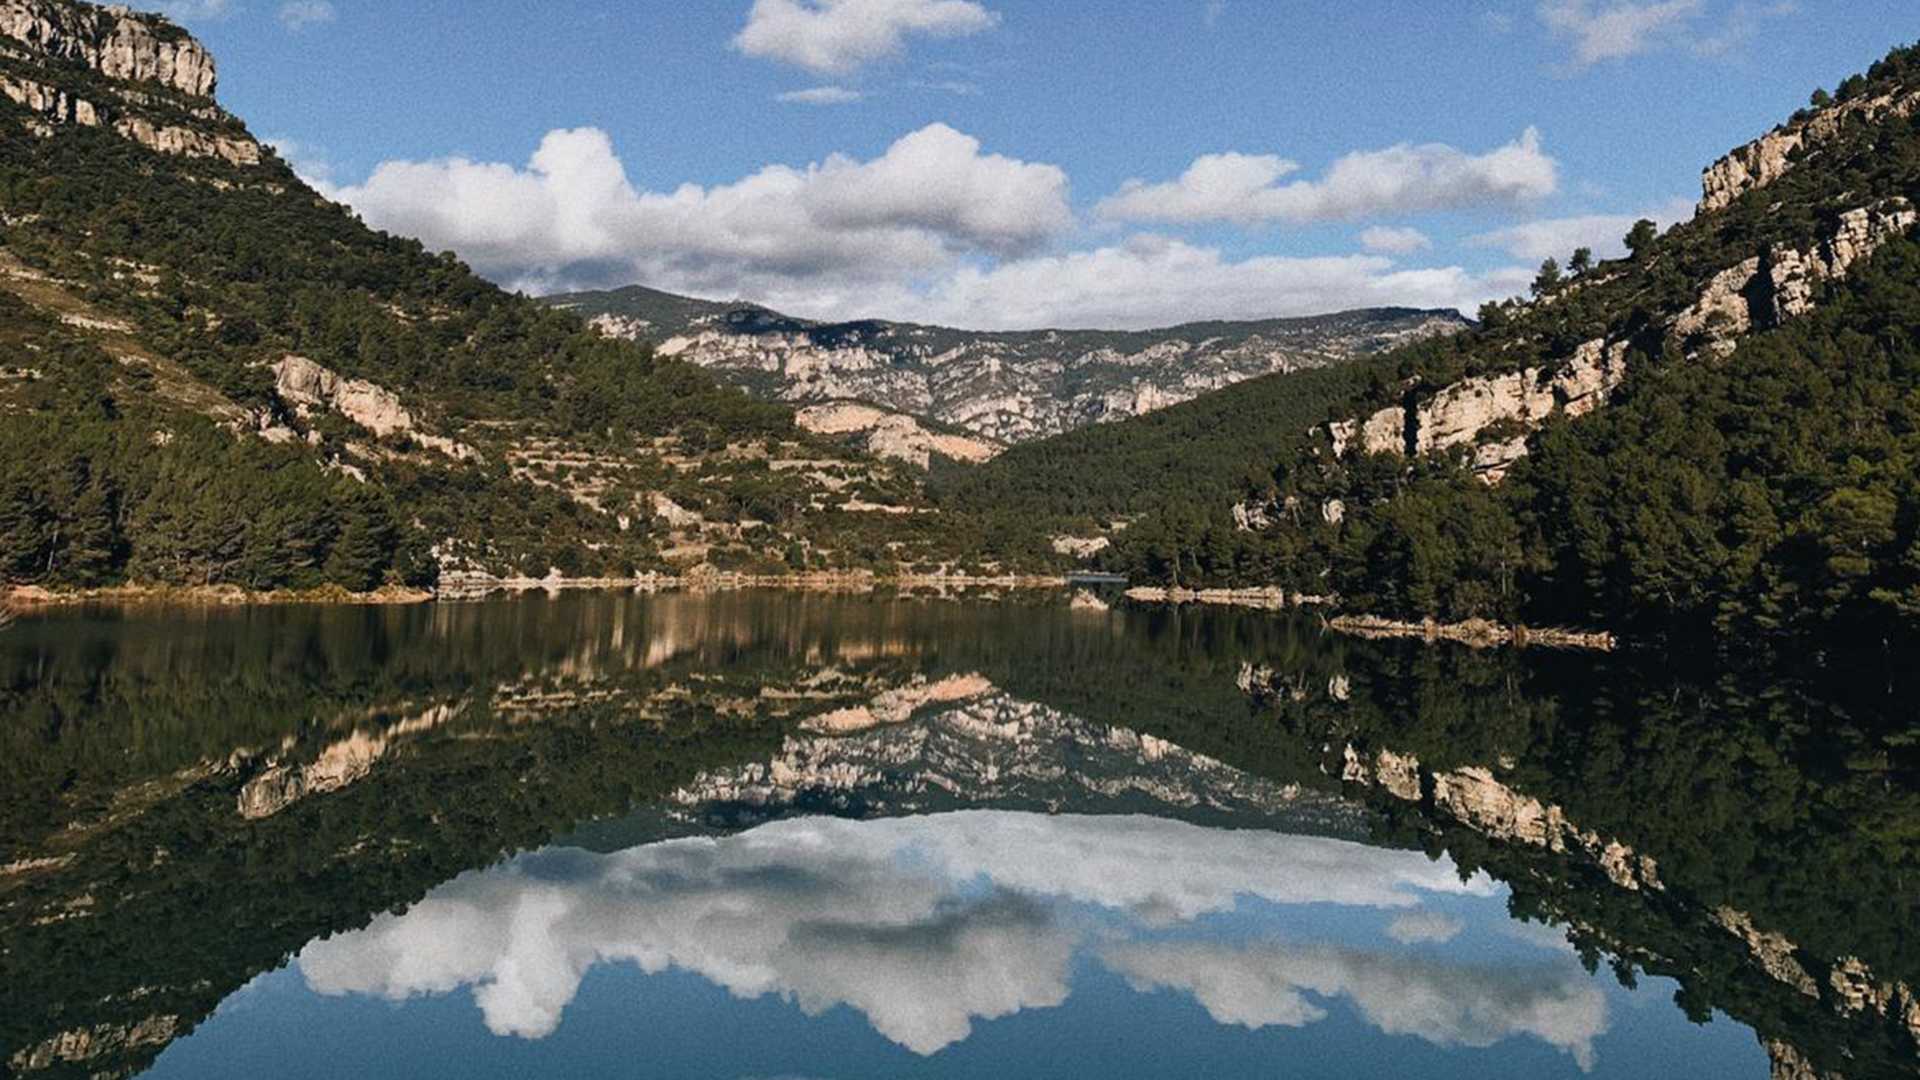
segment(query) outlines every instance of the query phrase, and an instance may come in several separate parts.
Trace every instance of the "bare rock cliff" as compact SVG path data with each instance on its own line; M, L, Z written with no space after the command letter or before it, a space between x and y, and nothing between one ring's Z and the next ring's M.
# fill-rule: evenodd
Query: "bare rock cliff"
M0 34L32 51L56 58L77 62L106 77L125 81L155 83L191 97L212 98L216 87L215 65L211 54L190 36L156 16L136 14L120 4L108 7L43 0L5 0L0 3Z
M211 53L186 33L160 17L133 13L127 9L53 0L0 0L0 94L37 114L27 125L35 134L48 138L65 126L106 127L125 138L165 154L218 159L237 166L259 165L263 155L260 145L211 100L218 80Z
M1920 104L1920 91L1905 91L1846 101L1818 111L1801 120L1783 126L1735 150L1706 168L1702 175L1703 196L1697 207L1701 214L1726 208L1746 192L1764 188L1795 167L1808 151L1831 139L1844 125L1854 122L1876 122L1884 119L1911 115Z

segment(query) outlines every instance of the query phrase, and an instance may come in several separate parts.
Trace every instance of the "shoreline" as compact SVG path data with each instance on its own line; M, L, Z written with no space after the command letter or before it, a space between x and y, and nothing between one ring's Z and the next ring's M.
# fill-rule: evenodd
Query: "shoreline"
M250 591L237 586L168 586L132 584L73 590L52 590L38 586L14 586L0 593L0 622L25 611L92 604L120 606L242 607L310 604L372 606L470 602L531 592L594 591L648 593L676 591L699 593L764 589L863 595L883 590L948 594L969 590L1060 590L1075 608L1093 607L1064 575L1024 574L987 575L877 574L871 571L830 571L784 574L756 574L706 569L686 574L648 574L626 577L499 578L476 574L449 574L434 591L392 585L357 593L335 586L295 590ZM1391 619L1365 614L1323 614L1322 623L1336 632L1367 639L1406 639L1453 642L1477 648L1536 647L1611 652L1622 645L1613 632L1503 624L1480 619L1451 623ZM1273 612L1328 607L1334 599L1315 595L1290 595L1278 587L1185 589L1180 587L1138 586L1123 590L1124 598L1140 604L1225 606Z
M1324 624L1337 632L1366 639L1416 639L1430 642L1447 641L1478 648L1511 647L1539 647L1612 652L1621 646L1618 637L1612 631L1502 624L1480 618L1444 624L1435 620L1398 620L1368 614L1344 613L1323 616ZM1183 589L1179 587L1141 586L1126 589L1124 595L1135 602L1178 605L1191 603L1273 611L1331 607L1336 601L1331 597L1315 595L1289 595L1279 587Z
M466 601L538 591L716 592L755 589L858 593L887 589L1066 589L1066 577L1049 575L878 575L869 571L756 574L717 571L682 575L650 574L627 577L595 577L499 578L483 575L451 575L432 590L390 585L359 593L333 585L304 589L249 590L236 585L177 586L136 583L80 589L50 589L40 586L12 586L0 592L0 608L16 611L94 604L129 606L237 607L306 604L374 606Z

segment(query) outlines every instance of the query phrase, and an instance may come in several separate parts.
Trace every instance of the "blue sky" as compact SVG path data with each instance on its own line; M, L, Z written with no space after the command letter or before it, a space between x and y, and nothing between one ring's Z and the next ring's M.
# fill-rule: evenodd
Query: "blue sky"
M913 318L979 327L1159 325L1194 318L1272 316L1382 303L1466 306L1518 291L1544 254L1615 243L1634 216L1685 217L1706 163L1920 31L1913 0L1463 0L1457 3L1212 0L715 0L624 3L308 0L182 0L168 8L216 51L223 103L281 146L306 176L376 224L454 249L494 280L531 291L637 282L712 297L746 296L804 315Z

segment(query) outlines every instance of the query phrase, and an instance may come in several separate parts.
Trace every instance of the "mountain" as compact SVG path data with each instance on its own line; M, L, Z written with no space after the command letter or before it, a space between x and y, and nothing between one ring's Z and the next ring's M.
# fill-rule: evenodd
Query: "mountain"
M365 227L350 210L320 197L217 102L214 58L186 32L160 17L65 0L12 0L0 5L0 346L0 578L13 585L90 586L132 582L259 589L425 585L455 575L620 575L693 566L770 570L891 564L925 551L913 477L796 428L789 408L754 402L687 365L590 332L577 317L495 288L451 256Z
M1486 306L1476 331L1422 342L1380 359L1364 388L1289 435L1285 449L1246 477L1237 504L1172 495L1118 536L1109 566L1177 584L1273 583L1311 594L1337 593L1344 606L1417 618L1598 622L1647 630L1814 631L1875 641L1913 631L1920 613L1920 298L1920 249L1912 241L1920 181L1920 48L1899 49L1789 121L1706 168L1697 215L1661 235L1646 222L1628 239L1632 255L1565 274L1544 266L1533 299ZM1229 399L1254 393L1248 385L1220 392Z
M997 444L1017 444L1147 413L1256 376L1338 365L1425 338L1458 332L1470 324L1455 311L1377 308L1314 317L1237 322L1201 322L1148 331L1054 330L987 333L877 320L822 322L793 318L751 303L695 300L638 286L614 290L555 295L547 302L589 318L591 325L612 337L653 342L660 355L688 361L764 399L795 403L860 402L948 427Z

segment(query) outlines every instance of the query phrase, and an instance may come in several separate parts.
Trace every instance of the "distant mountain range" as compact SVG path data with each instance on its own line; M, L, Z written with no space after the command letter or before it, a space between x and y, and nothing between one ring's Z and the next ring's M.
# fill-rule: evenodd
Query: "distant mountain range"
M1233 322L1199 322L1147 331L1065 330L985 332L879 320L824 322L795 318L749 302L700 301L636 285L614 290L555 295L547 302L582 315L607 336L652 342L661 355L693 363L759 397L802 405L860 402L918 419L929 432L964 433L982 444L972 452L954 443L947 456L978 459L997 447L1053 436L1094 423L1127 419L1261 375L1330 366L1471 326L1455 311L1380 307L1312 317ZM802 426L840 434L856 422L842 410L801 410ZM891 444L881 441L872 448L886 454Z

